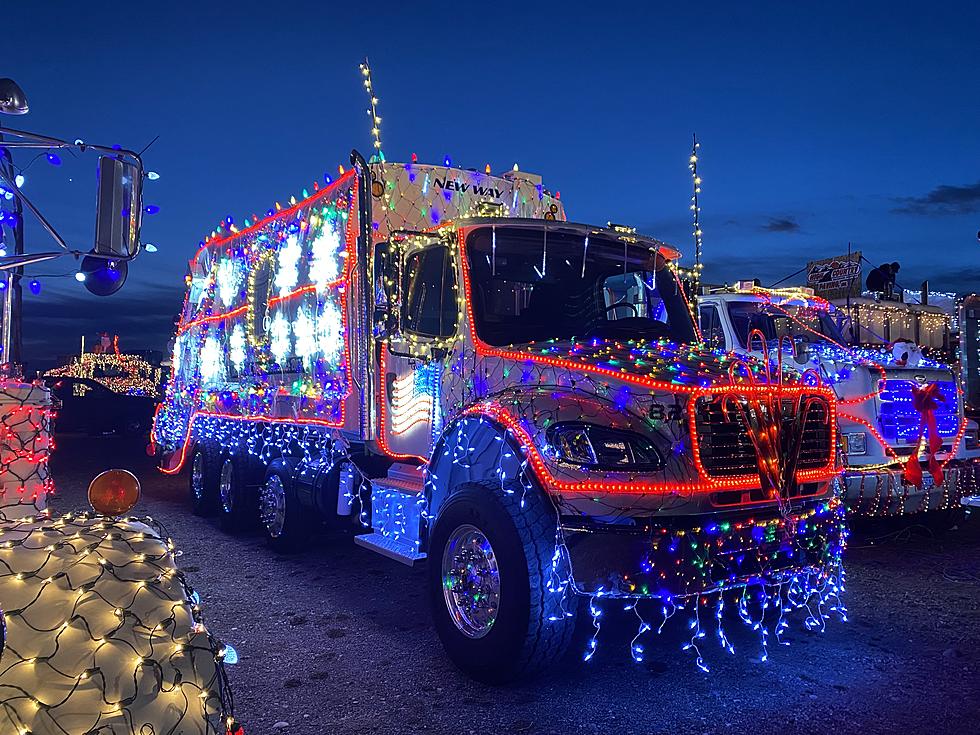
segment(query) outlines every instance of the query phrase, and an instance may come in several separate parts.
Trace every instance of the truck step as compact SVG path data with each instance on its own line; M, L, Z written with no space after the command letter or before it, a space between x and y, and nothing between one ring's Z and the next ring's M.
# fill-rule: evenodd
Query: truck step
M376 532L354 537L354 542L358 545L371 550L408 566L413 566L416 561L426 558L426 554L415 550L415 543L385 536Z
M402 466L395 464L386 478L378 478L371 481L371 507L372 533L355 537L355 543L410 566L427 555L421 550L422 507L424 503L421 473L402 471Z
M980 495L969 495L961 498L960 504L968 508L980 508Z

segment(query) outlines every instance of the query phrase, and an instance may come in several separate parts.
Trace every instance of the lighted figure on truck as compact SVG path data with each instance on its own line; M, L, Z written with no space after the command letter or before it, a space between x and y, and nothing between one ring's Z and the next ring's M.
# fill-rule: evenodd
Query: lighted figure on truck
M762 644L785 631L791 611L804 608L808 627L822 626L833 609L843 615L840 556L846 536L836 495L836 411L832 391L813 375L770 374L765 364L704 348L674 270L677 250L632 230L567 223L562 206L536 176L512 170L501 176L438 165L378 161L369 166L355 153L351 170L323 188L238 229L229 221L193 258L167 395L157 414L153 437L167 473L189 465L190 496L197 512L216 512L231 531L258 520L274 548L297 549L319 523L352 523L363 531L356 543L410 565L427 557L436 627L451 659L473 677L500 681L526 674L551 662L567 648L577 611L588 608L598 632L604 598L615 598L635 611L641 622L630 652L640 659L652 618L687 611L697 649L710 618L723 646L732 649L722 627L726 603L760 634Z

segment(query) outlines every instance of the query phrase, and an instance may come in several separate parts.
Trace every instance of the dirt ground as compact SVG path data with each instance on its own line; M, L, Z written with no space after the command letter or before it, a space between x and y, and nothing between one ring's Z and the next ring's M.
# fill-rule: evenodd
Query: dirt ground
M56 510L84 508L86 483L100 470L125 466L141 477L144 495L136 510L163 522L183 553L180 564L203 599L208 627L238 650L241 662L229 670L238 714L248 734L388 733L739 733L793 735L797 733L980 733L980 513L940 538L918 527L878 538L853 538L847 554L849 623L831 622L824 633L806 633L796 617L787 647L771 645L768 662L761 662L757 638L736 632L734 657L708 637L703 647L710 674L697 669L690 651L683 651L683 622L660 635L647 634L645 662L633 663L627 649L637 621L611 609L594 660L583 663L584 636L561 666L542 678L508 688L488 687L465 678L447 661L431 625L422 567L410 569L353 545L348 534L326 534L299 556L280 556L268 549L258 536L231 537L188 511L186 474L168 478L155 470L141 443L113 438L61 437L52 465L58 490ZM892 527L871 529L871 535L897 530Z

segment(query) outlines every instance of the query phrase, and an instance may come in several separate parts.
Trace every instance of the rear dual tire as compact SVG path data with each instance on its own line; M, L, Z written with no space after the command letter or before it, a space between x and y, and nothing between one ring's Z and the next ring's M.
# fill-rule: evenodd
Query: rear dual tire
M308 513L301 508L292 475L288 467L272 465L267 471L265 479L259 492L258 505L260 523L268 545L275 550L284 553L294 553L304 548L310 536L312 524Z
M209 516L218 510L217 492L219 465L213 452L204 443L198 443L193 448L190 462L189 485L189 496L194 514L201 516Z
M240 455L228 455L203 442L199 442L193 449L190 461L189 484L189 494L193 512L201 517L217 514L221 527L230 532L238 532L252 525L255 517L254 494L248 493L248 464Z
M252 525L255 518L255 510L253 496L248 492L247 477L247 462L237 455L230 455L223 458L218 475L218 489L217 496L218 502L219 522L223 529L232 533L239 533Z

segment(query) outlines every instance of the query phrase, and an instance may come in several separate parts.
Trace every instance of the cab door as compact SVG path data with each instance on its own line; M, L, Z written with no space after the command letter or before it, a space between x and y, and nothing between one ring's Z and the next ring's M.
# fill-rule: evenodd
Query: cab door
M383 341L379 371L381 406L381 447L389 456L427 461L441 423L441 403L442 375L448 353L456 335L459 319L457 292L457 272L452 252L447 245L441 243L404 251L401 263L399 285L398 328Z

